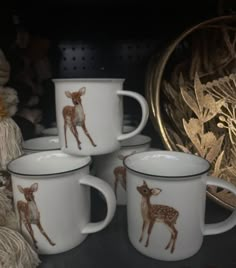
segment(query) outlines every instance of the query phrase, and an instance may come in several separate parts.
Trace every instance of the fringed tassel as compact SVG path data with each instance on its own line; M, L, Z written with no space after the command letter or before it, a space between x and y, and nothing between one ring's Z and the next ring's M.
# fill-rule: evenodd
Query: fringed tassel
M10 229L5 227L0 227L0 267L3 268L33 268L37 267L40 263L41 262L37 254L32 248L30 245L19 232Z
M0 226L4 226L12 229L17 230L19 229L17 218L15 213L13 209L12 200L8 198L7 194L6 194L4 189L1 189L0 192Z
M23 139L21 131L18 126L12 118L5 118L0 121L0 169L4 170L6 169L6 165L12 160L18 157L23 154L22 143Z

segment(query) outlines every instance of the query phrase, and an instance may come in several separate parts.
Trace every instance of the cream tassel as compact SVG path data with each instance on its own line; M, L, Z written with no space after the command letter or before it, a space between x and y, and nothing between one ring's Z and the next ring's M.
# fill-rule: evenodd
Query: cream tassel
M40 263L41 262L37 254L32 248L30 245L19 232L10 229L5 227L0 227L0 267L3 268L33 268L37 267Z
M6 165L12 160L18 157L23 154L22 145L23 137L22 139L22 134L18 126L12 118L6 117L8 118L3 118L0 122L0 169L4 170L6 169Z
M0 226L4 226L13 229L18 230L19 228L17 218L15 213L13 209L12 200L8 198L5 192L5 189L0 189Z

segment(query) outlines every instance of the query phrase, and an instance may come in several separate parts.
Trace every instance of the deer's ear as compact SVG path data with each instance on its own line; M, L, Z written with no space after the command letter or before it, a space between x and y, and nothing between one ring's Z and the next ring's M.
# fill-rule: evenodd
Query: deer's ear
M152 195L156 195L160 194L161 190L162 189L156 188L154 188L151 190L152 194Z
M145 182L143 179L143 185L146 186L147 186L146 180Z
M65 95L69 98L72 98L72 95L70 91L65 91Z
M17 185L18 190L22 193L24 193L24 192L23 188L19 185Z
M31 185L30 189L34 192L36 192L38 189L38 183L35 183Z
M81 96L85 94L86 92L86 87L82 87L79 91L80 95Z

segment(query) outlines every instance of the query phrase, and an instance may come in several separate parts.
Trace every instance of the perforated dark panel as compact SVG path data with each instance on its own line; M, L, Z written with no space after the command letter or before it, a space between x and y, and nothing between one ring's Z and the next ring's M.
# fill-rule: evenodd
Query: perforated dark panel
M150 40L138 41L120 40L116 41L112 41L101 42L91 41L75 41L71 42L65 41L60 41L59 47L61 51L61 58L59 66L59 77L84 77L86 78L90 77L120 77L128 79L130 77L142 75L143 77L147 63L150 57L156 49L157 45L157 41Z

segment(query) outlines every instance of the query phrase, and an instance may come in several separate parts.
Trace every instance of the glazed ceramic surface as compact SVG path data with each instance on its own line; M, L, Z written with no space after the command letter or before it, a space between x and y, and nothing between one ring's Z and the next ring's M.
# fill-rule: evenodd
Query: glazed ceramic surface
M116 203L114 194L110 186L103 181L95 177L88 175L89 171L90 157L75 157L64 153L60 151L47 151L38 153L29 154L16 159L9 163L8 170L11 174L13 188L14 204L19 222L20 228L27 240L37 249L40 254L54 254L66 251L80 244L86 238L89 233L100 231L108 225L114 215ZM102 193L107 203L107 214L104 220L97 223L90 223L90 194L89 187L94 187Z
M56 111L58 132L60 137L61 149L66 153L77 155L98 155L112 152L120 148L120 141L134 136L141 132L145 126L148 118L149 112L147 103L143 96L135 92L123 90L123 85L124 79L54 79L56 98ZM128 96L137 100L140 104L142 113L141 120L136 129L129 133L122 134L123 120L123 96Z
M122 133L128 133L134 130L136 128L134 126L128 125L123 125L122 131L124 132Z
M104 155L96 156L93 158L95 174L99 177L103 179L110 184L110 185L114 190L117 200L117 205L126 205L126 169L123 165L123 161L126 157L135 153L145 151L149 149L151 142L151 138L147 136L140 134L121 142L121 148L118 150L112 153Z
M22 146L25 153L30 153L43 151L52 150L59 150L60 148L59 137L57 136L48 136L46 137L40 137L31 139L24 141Z
M50 127L52 128L47 128L43 129L41 133L42 133L43 136L57 136L58 135L58 131L57 127Z
M124 164L127 170L127 202L128 232L129 238L134 247L139 251L145 255L156 259L172 261L188 258L198 252L201 247L204 235L210 235L224 232L236 225L236 210L226 221L215 224L205 224L204 219L205 213L206 185L215 185L227 189L236 195L236 188L231 184L219 179L207 176L207 173L210 168L210 164L204 159L194 155L171 151L151 151L139 153L129 156L124 160Z

